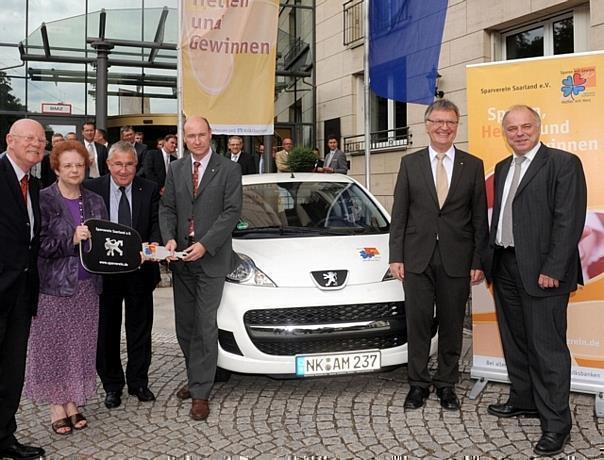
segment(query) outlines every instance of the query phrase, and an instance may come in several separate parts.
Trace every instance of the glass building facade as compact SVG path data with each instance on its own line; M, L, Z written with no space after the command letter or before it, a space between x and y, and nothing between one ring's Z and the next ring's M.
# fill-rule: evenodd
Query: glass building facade
M50 3L39 0L4 0L0 19L0 142L3 150L7 129L14 120L25 116L37 119L46 126L48 132L79 132L81 123L87 119L94 119L96 111L96 51L88 39L99 37L101 10L105 10L105 39L117 41L154 42L159 27L163 34L162 43L176 44L178 40L178 0L54 0ZM177 70L177 52L173 49L161 49L146 67L140 64L149 61L151 48L116 45L110 52L109 59L122 61L122 65L111 65L108 72L107 123L112 141L116 139L119 126L130 124L154 137L175 131L177 105L176 92ZM275 91L275 145L279 145L281 137L294 137L297 143L311 145L314 141L314 87L313 68L314 0L290 0L281 2L278 40L277 83ZM24 54L42 58L23 62L19 47L21 42ZM165 9L165 21L161 27L161 16Z

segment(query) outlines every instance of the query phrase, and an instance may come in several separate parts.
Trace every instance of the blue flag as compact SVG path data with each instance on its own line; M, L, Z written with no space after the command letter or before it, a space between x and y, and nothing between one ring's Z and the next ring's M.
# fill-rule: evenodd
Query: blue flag
M369 6L369 67L371 88L379 96L403 102L426 104L433 102L435 94L437 70L448 0L371 0Z

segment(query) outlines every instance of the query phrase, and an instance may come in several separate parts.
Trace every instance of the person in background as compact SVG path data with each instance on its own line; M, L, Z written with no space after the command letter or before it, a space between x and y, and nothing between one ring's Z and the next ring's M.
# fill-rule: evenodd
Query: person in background
M228 146L229 154L226 155L233 161L239 164L241 168L242 175L255 174L257 171L254 159L249 153L242 151L243 141L240 136L230 136L228 142Z
M96 395L96 380L95 363L99 309L99 296L102 286L101 278L86 271L80 263L79 246L91 236L84 221L91 218L107 219L108 215L101 197L82 187L89 156L84 146L79 141L65 141L56 145L51 154L50 163L57 176L57 182L41 192L41 225L38 267L40 275L40 294L37 315L32 321L24 393L29 398L38 404L50 404L51 426L54 432L62 436L87 427L87 421L78 408Z
M107 148L103 145L94 141L96 130L96 124L92 121L86 121L82 126L82 136L84 145L89 153L89 166L87 170L87 178L96 178L107 174Z
M143 144L144 142L144 133L140 131L136 131L138 132L135 132L135 143Z
M127 126L120 127L120 132L121 140L128 142L133 145L137 153L137 174L144 175L143 167L145 158L147 151L147 147L145 144L139 143L135 141L135 132L132 126Z
M277 172L289 172L288 159L289 152L292 150L294 145L292 139L288 138L284 138L282 143L283 149L277 152L276 151L275 160L277 168Z
M0 194L2 201L0 208L0 301L0 458L36 458L44 456L44 449L22 444L15 437L17 426L15 416L18 409L22 391L31 318L36 314L39 284L37 265L41 219L40 215L39 180L29 174L30 169L42 160L46 141L44 129L38 122L30 119L21 119L12 124L6 137L7 151L0 155Z
M338 147L338 139L333 135L328 135L328 142L329 152L325 156L322 167L317 168L317 172L328 173L337 173L346 174L348 170L346 155Z
M109 150L109 145L107 133L106 129L96 128L95 132L94 141L95 142L105 146L106 149Z
M160 187L160 193L163 193L163 189L165 182L167 172L171 163L177 159L176 155L177 145L177 139L176 135L170 134L163 139L163 147L158 150L152 150L148 151L145 160L145 164L143 167L144 176L145 178L154 182Z
M78 138L76 133L74 132L68 132L65 136L65 140L76 141L78 141Z

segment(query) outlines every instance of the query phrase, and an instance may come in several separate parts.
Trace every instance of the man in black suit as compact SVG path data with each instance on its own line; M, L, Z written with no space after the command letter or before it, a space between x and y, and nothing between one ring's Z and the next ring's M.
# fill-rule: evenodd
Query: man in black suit
M107 156L108 152L106 147L103 145L94 141L96 130L95 122L87 121L82 126L82 133L84 145L89 154L90 164L87 170L87 178L96 178L107 174Z
M404 404L405 409L416 409L422 407L430 392L430 386L434 384L442 407L449 410L459 410L460 406L454 387L458 380L464 316L471 283L478 283L483 279L482 256L487 244L488 232L486 198L483 163L480 159L454 147L453 143L457 132L460 111L452 102L442 99L430 104L425 113L426 131L431 141L428 147L402 158L394 195L390 241L390 272L404 283L408 340L408 374L410 389ZM439 329L438 368L434 376L429 375L428 364L435 303Z
M137 154L137 175L144 177L143 167L145 158L147 151L147 145L142 143L135 142L135 132L132 126L124 126L120 128L120 132L121 140L130 143L134 148Z
M488 278L492 277L498 322L508 374L511 383L509 399L506 403L489 405L488 412L498 417L539 416L543 434L533 450L540 456L553 456L562 451L568 439L572 423L569 402L571 371L571 356L566 342L567 306L570 294L582 280L578 244L585 223L587 194L585 177L580 159L571 153L547 147L539 142L541 122L538 112L521 104L508 110L502 120L503 132L514 154L496 165L494 179L495 197L489 244Z
M170 163L176 160L177 140L176 135L170 134L163 138L163 146L156 150L149 150L145 157L145 165L143 166L144 176L147 179L157 183L160 189L160 193L163 192L166 176Z
M141 401L152 401L156 398L148 387L148 372L152 354L151 335L153 320L153 291L160 279L158 263L146 262L136 272L103 276L103 292L100 297L99 337L97 349L97 370L106 392L105 404L107 408L115 408L121 404L122 389L127 383L129 394L136 396ZM158 218L159 193L157 184L136 176L136 153L130 143L121 141L111 146L107 162L110 174L86 183L86 187L102 196L109 211L111 221L125 224L134 228L145 242L160 242ZM125 379L120 357L120 343L122 316L122 303L125 303L125 322L128 360ZM125 196L126 216L121 210Z
M44 449L21 444L15 439L16 424L15 415L18 409L23 385L28 338L32 316L36 314L39 289L37 262L40 229L39 186L38 179L30 175L31 168L42 160L46 141L44 129L38 122L30 119L21 119L12 125L6 137L7 151L0 157L0 195L3 201L0 207L0 458L37 458L44 455Z
M251 154L242 151L243 141L240 136L231 136L228 141L228 146L229 152L228 156L233 161L239 164L241 168L242 175L253 174L257 173L256 163L253 156Z

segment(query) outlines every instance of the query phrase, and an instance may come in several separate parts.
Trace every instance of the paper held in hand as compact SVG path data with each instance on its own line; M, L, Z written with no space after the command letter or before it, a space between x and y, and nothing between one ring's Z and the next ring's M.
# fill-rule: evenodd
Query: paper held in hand
M151 259L156 261L160 261L165 259L172 255L177 258L184 258L186 254L184 251L175 251L173 254L163 246L151 243L143 243L142 246L143 255L145 259Z

